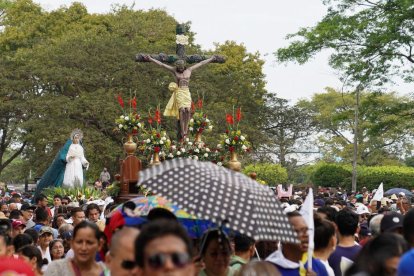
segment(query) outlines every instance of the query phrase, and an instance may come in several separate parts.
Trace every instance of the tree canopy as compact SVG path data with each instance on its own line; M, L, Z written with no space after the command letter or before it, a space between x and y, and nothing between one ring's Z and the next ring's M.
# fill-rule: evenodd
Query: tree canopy
M289 47L277 49L276 56L280 62L293 61L303 64L315 56L318 52L328 49L332 51L329 62L332 67L344 73L342 79L358 83L362 81L376 85L380 85L391 80L396 74L408 81L412 80L414 76L413 66L414 62L413 50L414 42L414 26L413 22L414 8L412 1L402 0L324 0L323 3L327 6L328 12L315 26L302 28L297 32L286 37L291 40Z

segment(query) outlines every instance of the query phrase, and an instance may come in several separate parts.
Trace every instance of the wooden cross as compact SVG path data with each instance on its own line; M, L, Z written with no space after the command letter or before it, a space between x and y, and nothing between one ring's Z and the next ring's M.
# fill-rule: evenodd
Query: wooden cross
M211 56L199 55L185 55L185 45L188 44L188 37L185 35L186 31L184 24L177 24L176 29L176 55L168 55L163 53L157 54L151 54L150 56L155 59L164 63L173 64L180 59L185 61L187 64L191 64L198 63L209 58ZM146 58L147 54L136 54L136 62L151 62ZM225 58L221 56L215 56L215 60L211 63L225 63Z

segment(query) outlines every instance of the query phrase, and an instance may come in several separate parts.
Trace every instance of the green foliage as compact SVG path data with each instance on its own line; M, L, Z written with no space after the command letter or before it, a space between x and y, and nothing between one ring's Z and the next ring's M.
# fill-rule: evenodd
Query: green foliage
M334 164L326 164L316 169L311 177L312 182L317 186L330 187L343 187L350 188L347 187L350 182L352 174L342 166Z
M410 189L414 188L414 168L399 166L359 166L357 172L357 183L359 188L364 187L364 186L371 190L377 188L382 181L383 185L385 190L396 187L400 187ZM323 163L321 164L317 164L317 169L312 171L311 172L311 179L313 183L318 186L333 187L340 186L349 189L351 184L352 167L348 165L330 164Z
M414 42L414 30L412 26L412 16L413 12L412 1L402 0L380 0L376 1L364 0L360 1L338 0L323 1L327 8L328 12L314 27L302 28L296 33L288 35L287 39L293 39L288 47L279 49L276 54L278 60L282 62L289 61L295 61L302 64L314 57L316 53L326 49L331 50L330 65L344 73L344 77L348 77L347 81L372 83L380 85L387 81L395 75L399 75L407 80L412 80L414 71L413 67L414 59L411 49Z
M266 185L274 187L278 184L282 184L287 182L288 177L286 169L282 167L278 164L264 163L257 163L255 164L251 164L247 166L243 169L243 173L247 175L253 172L257 173L257 178L263 181L267 184Z
M53 205L53 196L56 195L67 196L72 200L70 201L78 202L82 200L84 201L101 199L105 199L108 195L106 193L96 189L91 186L84 185L83 187L66 188L60 187L52 187L44 189L42 193L47 196L50 205Z
M397 157L403 154L410 154L413 149L412 140L414 133L413 125L409 119L414 109L414 102L411 97L400 96L395 93L382 93L362 92L360 98L358 140L358 163L365 165L396 165L400 162ZM352 137L355 126L354 124L355 94L346 92L342 93L328 87L326 92L314 94L311 100L303 100L297 104L310 113L316 126L320 131L318 145L326 161L334 161L351 162L353 154L353 141Z

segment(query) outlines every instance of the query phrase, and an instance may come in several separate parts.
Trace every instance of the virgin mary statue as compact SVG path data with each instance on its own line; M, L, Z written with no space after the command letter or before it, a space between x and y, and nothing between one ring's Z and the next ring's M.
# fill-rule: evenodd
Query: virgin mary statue
M77 186L82 186L84 178L83 175L83 168L89 169L89 164L84 155L84 150L82 146L82 141L83 135L82 130L76 129L72 131L70 138L60 150L48 170L46 171L37 185L36 191L36 195L40 194L43 189L52 186L59 187L61 186L69 188Z

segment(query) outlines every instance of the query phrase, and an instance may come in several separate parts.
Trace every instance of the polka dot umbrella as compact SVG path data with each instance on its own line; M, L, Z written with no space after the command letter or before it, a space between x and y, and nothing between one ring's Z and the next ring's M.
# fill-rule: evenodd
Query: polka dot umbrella
M140 172L139 184L155 193L164 197L192 215L220 224L227 220L226 226L233 230L252 237L256 240L279 241L293 243L299 243L296 233L289 222L273 192L267 187L256 182L250 178L242 174L216 165L210 162L202 162L189 159L173 159L162 163Z

